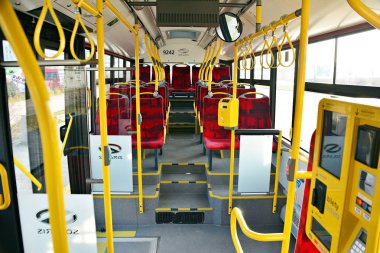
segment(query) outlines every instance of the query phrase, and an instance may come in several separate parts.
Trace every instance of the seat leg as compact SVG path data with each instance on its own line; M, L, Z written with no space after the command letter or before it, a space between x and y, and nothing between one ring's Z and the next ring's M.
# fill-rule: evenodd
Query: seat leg
M200 144L204 143L203 142L203 134L201 132L199 136L200 136Z
M203 149L203 155L206 155L206 149L205 144L202 145Z
M155 169L158 170L158 149L156 149L154 150L155 154Z
M162 156L163 154L163 149L161 147L159 155Z
M212 161L213 151L211 150L209 150L208 160L209 166L209 170L212 171Z

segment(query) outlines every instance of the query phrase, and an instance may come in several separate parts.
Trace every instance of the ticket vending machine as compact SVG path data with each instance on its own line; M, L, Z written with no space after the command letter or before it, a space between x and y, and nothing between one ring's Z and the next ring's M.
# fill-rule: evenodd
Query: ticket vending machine
M319 103L318 122L316 136L313 171L306 227L306 234L319 251L324 253L349 252L360 252L375 253L380 252L379 240L380 236L380 164L379 160L380 134L380 107L364 105L329 99L324 99Z

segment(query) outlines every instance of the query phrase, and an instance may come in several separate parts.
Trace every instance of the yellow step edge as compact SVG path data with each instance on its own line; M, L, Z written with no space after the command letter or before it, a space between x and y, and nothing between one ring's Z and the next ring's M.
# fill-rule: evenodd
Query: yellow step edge
M194 211L213 211L213 208L209 207L190 208L186 207L187 208L168 208L164 207L162 208L156 208L155 211L158 212L174 212L189 211L187 212Z
M135 231L114 231L113 234L115 238L128 238L135 237L137 232ZM97 237L100 238L106 238L106 232L96 232Z
M200 180L198 181L191 181L185 180L173 181L167 180L163 180L159 182L162 184L207 184L207 181Z

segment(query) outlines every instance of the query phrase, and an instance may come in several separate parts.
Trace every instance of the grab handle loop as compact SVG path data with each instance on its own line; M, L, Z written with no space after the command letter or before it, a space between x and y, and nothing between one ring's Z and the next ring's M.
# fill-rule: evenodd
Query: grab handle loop
M79 7L76 14L76 21L72 33L70 41L70 50L73 57L78 61L82 63L85 63L91 60L93 57L95 50L94 42L89 32L84 24L82 19L81 16L81 10ZM75 52L74 46L75 40L75 39L79 25L83 28L88 39L90 44L90 52L89 56L85 59L80 59Z
M267 54L270 54L272 59L272 62L274 62L274 57L272 52L270 48L270 46L267 40L267 36L265 34L264 37L264 42L260 55L260 63L262 67L262 68L266 69L270 69L271 67L270 63L269 65L267 60L266 58L266 62L268 65L267 67L264 63L264 52L267 48ZM273 63L272 64L273 66Z
M295 61L296 55L296 51L292 42L289 35L287 28L287 24L284 24L284 36L280 44L279 49L281 51L286 42L288 43L292 52L292 60L289 64L285 64L283 63L282 54L280 53L278 54L279 64L284 67L290 67Z
M272 40L270 46L269 44L268 53L266 56L266 61L269 67L272 68L277 68L279 65L280 64L274 65L275 63L274 58L275 60L274 54L272 48L275 45L278 51L278 54L281 54L281 51L279 46L277 37L275 33L275 30L272 30ZM269 54L270 52L271 62L269 62L269 61Z
M59 20L55 12L50 0L45 0L43 6L40 16L36 25L33 41L34 39L34 42L35 48L38 54L43 58L52 59L56 58L64 51L65 47L66 41L63 29ZM45 21L48 10L49 10L54 22L56 25L58 31L60 42L59 47L57 53L52 56L46 56L41 47L40 40L41 32L44 21Z
M248 46L247 47L247 53L245 54L244 69L247 70L253 70L255 65L255 59L254 59L251 45L250 45ZM247 65L247 54L251 60L250 63L249 68Z

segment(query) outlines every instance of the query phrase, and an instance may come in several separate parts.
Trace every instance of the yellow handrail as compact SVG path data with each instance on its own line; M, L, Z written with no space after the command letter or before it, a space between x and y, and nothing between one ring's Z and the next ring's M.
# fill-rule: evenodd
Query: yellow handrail
M40 191L42 187L42 185L39 181L39 180L34 177L23 165L20 161L15 158L17 157L14 157L14 164L28 177L37 188L38 191Z
M25 34L10 1L6 0L0 0L0 26L5 36L11 45L25 76L26 82L35 107L38 123L40 128L43 153L48 203L50 215L50 222L54 252L66 253L69 251L68 246L64 202L63 185L61 163L59 158L58 141L58 136L56 131L51 131L57 127L56 122L53 114L50 109L50 100L47 88L41 71L38 65L36 58Z
M1 182L2 186L3 194L0 194L0 210L5 210L10 206L11 202L9 185L8 181L8 177L7 172L4 166L0 162L0 172Z
M296 51L292 42L289 36L287 28L287 24L284 24L284 36L278 48L279 50L278 56L279 64L284 67L289 67L295 62L296 56ZM284 64L282 58L282 49L286 42L288 43L292 52L293 58L292 56L292 61L288 64Z
M230 224L230 229L233 242L234 245L237 253L242 253L244 252L239 241L237 233L237 228L236 223L238 222L243 233L245 235L249 238L255 240L264 242L283 241L285 240L286 236L282 233L269 233L265 234L256 232L249 229L248 225L247 225L240 209L235 207L232 211L231 213Z
M78 8L82 8L84 9L91 14L96 17L100 17L102 14L102 10L104 9L99 10L97 7L93 6L85 0L72 0L72 1Z
M217 49L217 41L216 39L212 45L213 46L208 59L207 61L207 65L205 70L203 79L205 82L208 81L209 73L211 65L211 63L215 53L216 53Z
M148 54L149 57L153 65L154 72L155 74L155 78L154 82L155 86L155 91L158 91L159 81L159 73L158 66L156 64L156 60L153 56L152 50L150 46L152 45L150 44L147 32L145 35L145 44Z
M136 35L138 33L135 28L131 25L117 9L109 0L106 0L104 3L125 26L127 26L130 31Z
M73 121L73 118L71 114L69 114L70 119L69 122L67 130L66 128L66 133L64 138L60 152L60 158L64 157L63 156L63 155L66 145L68 139L68 135L69 136Z
M347 0L348 3L352 8L353 9L369 23L378 29L380 29L380 15L377 14L363 3L361 0Z
M58 57L64 51L66 42L65 35L61 24L57 16L51 3L51 0L45 0L41 12L40 16L37 22L34 34L34 42L35 48L37 52L41 57L47 59L45 58L53 59ZM40 37L42 28L44 22L48 11L50 11L50 13L57 28L59 36L60 42L58 50L53 56L47 56L44 52L41 47L40 41Z
M199 72L198 77L199 80L203 80L203 74L206 68L207 63L209 55L211 51L211 46L210 46L205 50L205 54L203 62L201 66L201 68Z
M87 110L90 110L92 106L92 103L91 90L88 86L87 88L88 102L87 108L89 109Z
M85 63L89 61L93 58L95 50L94 42L88 30L84 24L82 19L81 16L80 9L78 8L76 16L76 19L74 27L72 33L70 41L70 50L73 57L78 61L82 63ZM75 39L79 25L83 28L88 39L90 44L90 52L89 56L85 59L80 59L77 55L74 47Z
M215 64L217 61L220 55L222 47L223 47L223 40L220 40L219 46L217 51L216 52L215 56L213 57L211 61L211 65L208 73L209 77L208 78L208 92L211 92L211 87L213 75L213 71Z
M278 144L276 158L276 168L275 175L274 192L274 196L272 208L272 213L276 213L277 211L278 190L279 186L279 178L281 162L281 155L282 137L282 131L280 131L277 142Z

